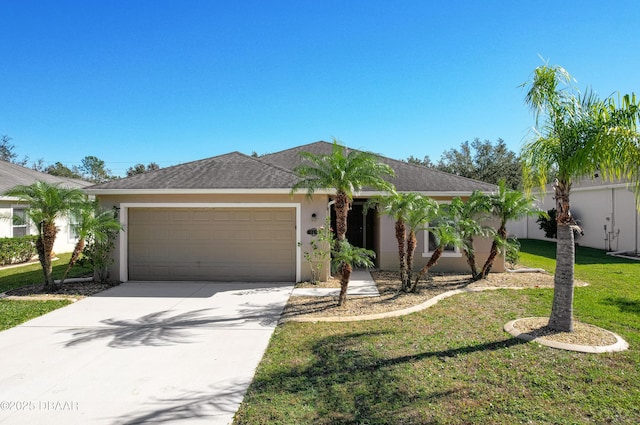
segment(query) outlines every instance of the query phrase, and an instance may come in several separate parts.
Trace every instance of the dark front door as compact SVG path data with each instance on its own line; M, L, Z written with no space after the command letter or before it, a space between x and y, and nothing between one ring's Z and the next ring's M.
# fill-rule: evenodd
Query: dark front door
M357 201L352 204L352 207L348 214L346 238L351 245L368 249L374 250L374 240L375 210L370 209L366 212L364 206L364 201ZM332 222L332 226L335 230L335 212L333 208L331 218Z

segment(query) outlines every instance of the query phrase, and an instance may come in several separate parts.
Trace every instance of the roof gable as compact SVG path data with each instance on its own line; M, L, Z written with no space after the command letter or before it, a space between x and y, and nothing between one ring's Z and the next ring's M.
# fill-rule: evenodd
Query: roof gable
M152 171L130 177L103 183L89 187L89 191L115 190L120 191L193 190L288 190L299 180L292 170L305 161L299 154L306 151L315 154L330 154L332 150L332 143L319 141L259 157L251 157L239 152L235 152ZM497 187L494 185L385 157L379 155L380 161L390 166L395 172L396 176L388 179L398 191L432 193L470 193L475 190L492 191Z
M238 152L234 152L222 155L165 168L129 177L92 186L89 190L110 189L148 189L152 190L159 189L270 189L274 188L288 189L295 183L296 177L290 171L272 164L266 163L257 158L248 156Z
M90 185L92 183L82 180L56 176L41 172L6 161L0 160L0 195L13 187L20 185L30 185L39 181L43 181L52 184L59 184L64 187L71 188L82 188Z
M486 191L492 191L496 189L495 185L463 177L418 165L385 157L378 154L381 162L387 164L393 169L396 175L388 179L395 186L398 191L409 192L471 192L475 190ZM299 153L304 151L316 154L330 154L332 150L332 143L321 141L262 156L263 160L274 164L292 169L304 162Z

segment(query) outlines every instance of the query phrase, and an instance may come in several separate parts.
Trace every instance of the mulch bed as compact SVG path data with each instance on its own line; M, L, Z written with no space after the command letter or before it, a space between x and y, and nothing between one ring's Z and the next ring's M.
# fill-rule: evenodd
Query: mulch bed
M19 297L40 298L44 299L51 298L60 298L69 297L78 298L91 296L98 293L115 286L119 285L119 282L98 283L91 281L89 282L66 282L61 285L57 285L57 290L45 290L43 284L36 284L22 287L7 291L5 294L10 297Z

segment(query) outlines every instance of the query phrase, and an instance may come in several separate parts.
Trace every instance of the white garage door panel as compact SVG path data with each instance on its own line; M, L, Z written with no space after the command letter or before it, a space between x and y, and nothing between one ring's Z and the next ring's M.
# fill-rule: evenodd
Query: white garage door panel
M134 280L200 280L223 281L295 281L296 258L295 208L130 208L128 220L128 249L129 279Z

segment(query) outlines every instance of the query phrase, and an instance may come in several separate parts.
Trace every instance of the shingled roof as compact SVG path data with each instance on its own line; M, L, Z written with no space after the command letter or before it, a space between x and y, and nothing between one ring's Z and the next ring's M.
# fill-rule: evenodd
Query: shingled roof
M140 190L149 189L153 190L172 189L290 189L297 180L295 176L291 171L239 152L232 152L227 154L182 164L136 175L126 178L107 182L93 186L89 190Z
M82 188L91 185L91 183L83 180L54 176L2 160L0 160L0 196L9 189L19 185L30 185L38 181L43 181L52 184L59 184L64 187L71 188Z
M395 172L395 177L387 179L396 186L397 191L410 192L471 192L475 190L486 191L492 191L496 189L495 185L467 178L425 167L389 158L379 155L380 161L390 166ZM299 152L309 152L315 154L330 154L332 150L332 143L321 141L270 154L260 157L265 161L292 169L303 162Z
M258 157L252 157L236 152L169 167L122 179L102 183L88 188L90 192L100 193L109 192L180 190L259 190L289 190L298 179L292 171L298 165L302 163L300 152L310 152L316 154L330 154L332 149L332 143L321 141ZM380 161L389 165L396 173L396 177L388 179L400 191L412 191L428 193L470 193L475 190L492 191L497 187L493 185L416 165L380 156Z

